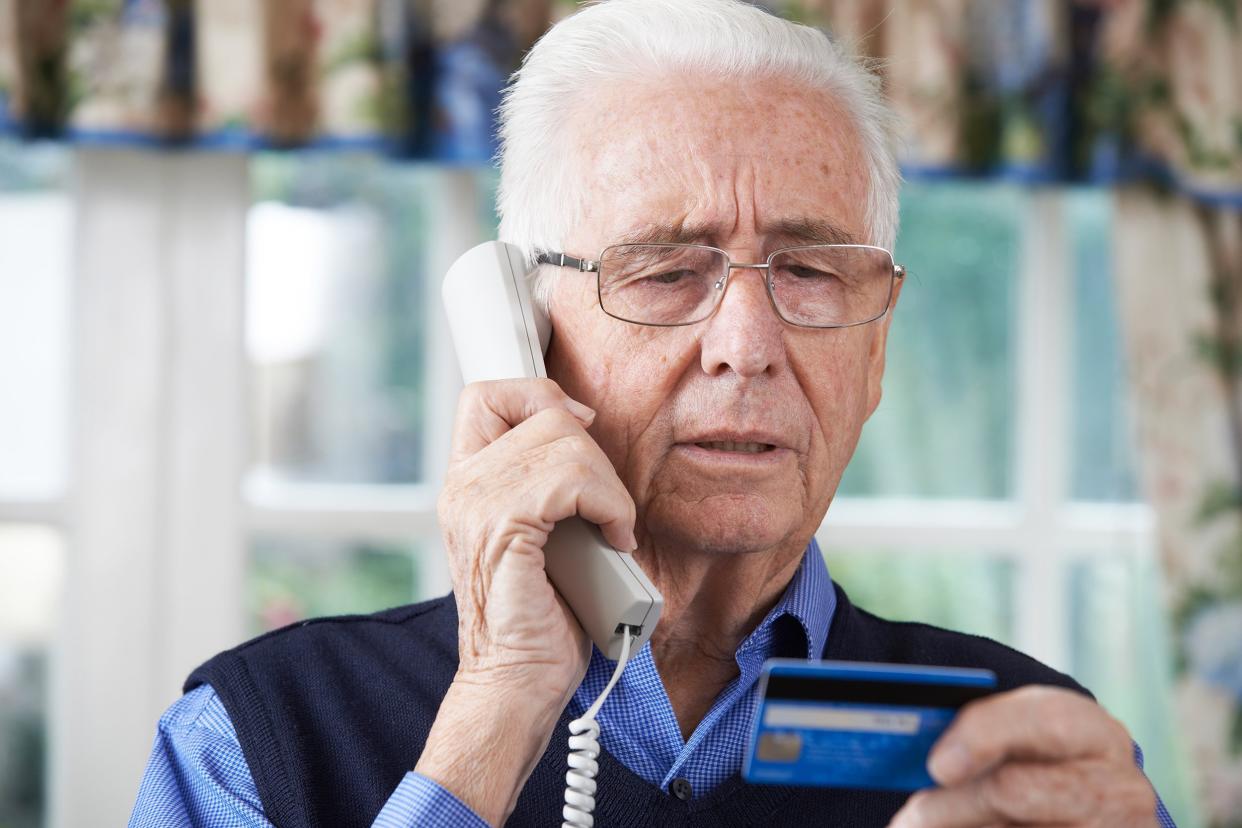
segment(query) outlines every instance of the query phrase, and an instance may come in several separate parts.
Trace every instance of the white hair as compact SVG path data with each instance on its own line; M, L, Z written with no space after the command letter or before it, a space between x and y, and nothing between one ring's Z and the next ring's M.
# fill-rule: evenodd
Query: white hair
M536 251L559 251L593 257L599 251L563 251L564 240L582 218L586 196L578 182L570 145L574 135L568 123L602 84L696 72L734 78L782 77L806 85L809 91L827 92L851 118L866 160L868 185L865 219L869 243L890 249L897 233L900 174L896 160L894 116L882 96L878 78L819 30L783 19L741 0L600 0L557 23L532 47L506 90L500 110L500 178L498 202L500 238L521 248L532 264ZM550 293L550 280L537 276L532 286L536 300L546 306Z

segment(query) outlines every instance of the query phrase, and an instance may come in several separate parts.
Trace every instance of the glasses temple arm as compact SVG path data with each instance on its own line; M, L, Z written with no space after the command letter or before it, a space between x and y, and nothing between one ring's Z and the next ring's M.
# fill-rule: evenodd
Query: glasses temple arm
M549 264L554 266L574 268L581 272L598 272L599 262L582 259L558 252L541 252L536 255L535 260L537 264Z

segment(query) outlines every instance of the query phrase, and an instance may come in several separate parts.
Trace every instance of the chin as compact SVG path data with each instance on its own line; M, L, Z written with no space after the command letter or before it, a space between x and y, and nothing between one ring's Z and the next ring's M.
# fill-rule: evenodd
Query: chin
M646 523L649 530L665 544L693 548L709 554L742 554L769 550L789 537L802 522L802 516L793 514L787 509L773 509L771 504L762 498L730 494L708 497L697 503L682 502L675 505L658 505L648 513Z

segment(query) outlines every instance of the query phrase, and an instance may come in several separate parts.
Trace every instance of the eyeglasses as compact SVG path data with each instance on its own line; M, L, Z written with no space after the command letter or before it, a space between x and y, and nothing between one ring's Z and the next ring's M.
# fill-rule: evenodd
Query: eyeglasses
M890 251L870 245L813 245L782 248L772 253L764 263L732 263L726 251L706 245L661 243L657 244L623 244L606 247L597 261L585 260L557 252L538 253L536 262L596 273L600 308L607 314L623 321L652 326L678 326L692 324L710 317L721 302L733 269L765 270L765 285L773 308L781 319L793 325L815 328L838 328L865 324L884 316L890 305L896 281L905 277L905 267L895 264Z

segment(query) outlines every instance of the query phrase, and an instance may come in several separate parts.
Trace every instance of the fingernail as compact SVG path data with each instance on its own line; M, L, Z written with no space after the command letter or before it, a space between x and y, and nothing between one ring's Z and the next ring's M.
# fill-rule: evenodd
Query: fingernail
M571 413L581 420L589 423L594 417L596 412L589 407L571 398L566 398L566 406Z
M628 549L625 551L632 552L637 551L638 545L635 534L631 531L628 537Z
M959 781L967 775L971 766L971 758L967 750L958 743L948 743L935 750L929 758L928 765L928 772L937 782L943 785Z

